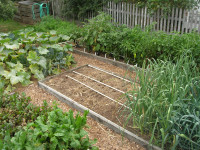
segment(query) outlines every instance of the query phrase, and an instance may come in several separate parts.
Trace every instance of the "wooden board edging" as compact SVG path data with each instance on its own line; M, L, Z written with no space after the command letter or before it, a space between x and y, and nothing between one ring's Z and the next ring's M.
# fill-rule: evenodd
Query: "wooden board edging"
M80 104L76 102L70 98L55 90L47 85L41 82L44 82L42 81L38 81L38 86L45 90L49 93L53 95L63 102L70 106L70 107L74 108L79 111L82 112L86 111L84 110L89 110L89 112L88 116L89 116L95 120L111 129L120 134L122 134L122 136L126 137L129 139L134 141L145 148L149 150L160 150L162 149L158 147L153 145L150 145L149 142L145 140L131 132L116 124L102 116L95 112Z
M135 71L140 70L141 68L131 65L121 62L112 60L113 59L104 58L106 57L97 56L97 55L86 52L81 51L76 49L77 48L74 48L73 53L74 53L84 56L91 58L95 58L96 59L102 61L106 63L111 64L115 66L126 70Z

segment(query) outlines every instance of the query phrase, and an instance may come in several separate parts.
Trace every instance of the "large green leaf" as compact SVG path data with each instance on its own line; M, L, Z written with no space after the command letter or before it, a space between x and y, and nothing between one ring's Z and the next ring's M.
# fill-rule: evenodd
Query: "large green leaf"
M23 81L21 82L23 86L26 86L32 83L30 80L30 78L31 76L29 72L18 72L17 75L23 78Z
M0 63L0 75L3 75L4 69L4 65L1 61Z
M38 47L38 52L43 55L43 54L47 54L49 52L46 48L40 47Z
M4 88L5 84L5 80L2 79L0 75L0 89Z
M14 85L20 82L23 82L24 79L23 76L17 76L17 71L14 69L10 70L12 71L5 71L4 70L3 75L6 79L10 79L10 83L13 85Z
M56 36L52 37L50 37L49 40L50 42L57 43L59 41L60 37Z
M20 47L19 43L11 44L5 43L4 46L8 49L16 50L19 49L19 45Z
M39 33L36 33L37 37L39 38L45 33L41 32L37 32Z
M37 64L44 68L45 70L46 68L47 61L46 63L46 58L42 56L38 56L36 52L34 51L30 51L28 57L27 56L28 61L32 64Z
M62 35L62 34L58 36L61 37L63 39L61 40L68 41L70 40L70 37L66 35Z
M38 65L37 64L33 64L29 66L29 67L31 71L34 75L35 78L39 79L43 79L44 77L43 73L41 73L43 72L38 69L40 69Z
M28 55L27 60L33 64L37 64L39 62L40 58L35 51L30 51Z
M39 62L37 64L41 66L45 69L46 69L46 63L47 65L46 58L42 56L41 55Z
M2 55L7 56L12 53L13 53L13 50L9 50L5 49L1 52Z
M0 61L2 61L3 62L6 57L4 56L0 56Z
M64 48L60 45L58 44L54 44L50 47L56 49L58 51L63 51Z
M51 30L50 33L52 35L56 35L57 31L53 30Z
M67 51L65 52L69 51L73 51L73 49L72 45L67 43L64 47L64 51Z
M0 52L2 52L4 48L4 46L0 46Z

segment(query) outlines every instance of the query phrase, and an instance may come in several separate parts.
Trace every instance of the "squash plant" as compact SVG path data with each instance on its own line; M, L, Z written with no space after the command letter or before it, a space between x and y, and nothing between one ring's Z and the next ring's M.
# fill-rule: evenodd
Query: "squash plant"
M67 52L73 50L71 44L66 44L65 46L61 46L56 43L69 40L69 37L65 35L58 35L55 31L51 31L47 33L41 32L34 32L34 28L26 28L26 29L13 32L14 33L0 33L0 76L1 86L6 85L8 91L12 90L12 86L18 84L16 83L20 83L23 85L27 85L31 83L30 79L31 75L40 80L41 79L48 75L61 73L61 69L69 68L74 61L72 55Z

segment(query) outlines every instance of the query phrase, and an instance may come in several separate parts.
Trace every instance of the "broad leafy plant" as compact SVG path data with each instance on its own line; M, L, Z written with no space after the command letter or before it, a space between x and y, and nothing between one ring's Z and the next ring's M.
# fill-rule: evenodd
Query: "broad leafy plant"
M11 140L6 140L2 146L3 148L14 149L53 149L51 150L59 149L61 150L66 149L70 149L77 150L79 149L86 150L90 149L95 150L99 148L93 146L96 142L96 140L93 141L89 140L88 133L82 128L85 127L87 118L86 117L88 113L87 111L84 113L82 117L78 114L74 117L73 115L73 111L70 110L69 112L65 113L63 113L61 109L57 108L54 108L54 110L48 113L48 117L46 119L46 117L42 115L37 118L34 122L27 125L24 129L19 131L20 132L15 133L15 136L11 138L8 135L6 138Z
M72 63L74 63L73 56L70 54L68 52L73 50L71 45L69 44L62 46L56 43L69 40L69 37L65 35L59 35L53 30L47 33L43 32L34 32L34 28L27 28L24 30L16 31L12 33L1 33L0 36L0 80L2 80L2 84L6 85L8 91L11 90L11 86L15 85L20 82L23 85L27 85L31 83L30 78L33 73L35 78L39 79L43 79L46 75L57 74L61 72L61 69L69 68Z
M43 117L47 117L47 112L51 111L53 109L49 107L45 101L42 107L33 106L30 102L31 101L30 97L26 97L24 94L20 95L16 93L12 95L4 94L3 90L1 88L0 93L0 112L1 110L0 117L0 138L1 140L5 138L6 135L13 136L14 136L15 132L17 132L25 126L30 122L33 122L38 116L43 115L45 116Z

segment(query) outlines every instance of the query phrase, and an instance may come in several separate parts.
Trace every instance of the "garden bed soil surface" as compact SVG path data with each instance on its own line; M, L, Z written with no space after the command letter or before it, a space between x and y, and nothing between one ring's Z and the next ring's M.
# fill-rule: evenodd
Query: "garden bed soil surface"
M72 80L66 77L65 73L58 76L48 81L48 86L53 86L56 90L61 91L67 87L67 89L64 94L75 100L86 107L91 108L98 110L97 114L98 113L104 116L111 117L107 119L120 123L117 117L116 119L116 114L121 107L122 106L114 102L113 102L106 98ZM120 134L118 134L88 117L88 124L91 128L86 130L89 132L89 137L92 139L96 138L98 141L96 145L101 149L107 149L105 150L111 149L128 150L145 149L134 142L122 137ZM16 91L21 92L25 92L28 97L29 95L32 99L32 103L36 105L42 105L43 100L48 100L47 101L51 106L54 100L58 103L60 108L64 111L68 111L69 109L75 110L71 108L67 105L45 91L39 88L35 80L32 84L27 87L18 87ZM100 74L97 70L94 70L93 74L89 74L91 68L87 67L78 71L77 72L86 74L91 77L95 79L101 80L102 82L124 91L131 90L132 86L121 80L108 75L104 73ZM93 59L88 58L77 54L73 54L77 63L76 67L85 65L86 64L90 64L111 72L114 72L122 76L129 74L134 78L135 74L109 64ZM123 103L125 99L123 99L123 94L109 89L108 93L108 87L103 86L99 84L89 81L89 79L81 77L73 73L67 74L75 78L84 83L86 83L90 86L95 87L95 89L105 94L106 94L112 98L117 100L122 103ZM121 99L116 99L117 97L121 97ZM109 110L113 110L111 114ZM86 94L89 93L89 95Z
M92 80L90 79L94 79L96 80L125 92L133 90L133 85L129 82L106 73L95 69L88 66L84 66L72 72L67 72L47 80L44 83L50 87L63 94L75 101L101 115L115 123L123 127L127 119L128 118L124 118L130 114L129 109L124 107L124 103L126 102L126 98L125 94ZM125 128L134 133L138 131L130 127L126 126ZM92 88L92 89L85 86L86 85ZM96 93L97 91L103 94ZM101 94L107 95L105 97Z

